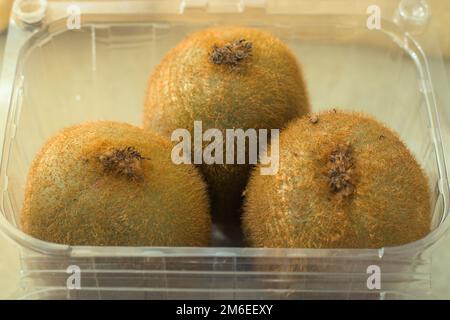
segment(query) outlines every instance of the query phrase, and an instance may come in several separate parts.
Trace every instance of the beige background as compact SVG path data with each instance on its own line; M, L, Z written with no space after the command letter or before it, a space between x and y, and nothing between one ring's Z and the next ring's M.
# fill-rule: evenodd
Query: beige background
M15 246L6 240L4 236L0 234L0 298L2 299L14 297L14 293L19 289L19 265L20 264L18 251ZM450 249L450 234L446 240L447 245L441 246L439 250L433 258L433 272L432 285L434 294L440 298L450 299ZM446 57L450 57L450 0L432 0L431 5L434 11L433 19L428 31L431 34L436 32L440 33L440 43L443 53ZM4 33L0 35L0 67L3 60L3 51L6 37ZM445 64L447 78L450 79L450 59ZM336 72L335 75L337 82L342 75ZM448 113L449 119L445 119L446 123L450 125L450 110ZM447 144L450 140L450 136L446 133L447 142ZM450 159L450 154L448 154L446 159Z
M19 273L19 255L18 251L14 245L6 240L0 231L0 299L10 298L13 293L18 289ZM0 35L0 71L2 65L4 48L6 39L5 32Z

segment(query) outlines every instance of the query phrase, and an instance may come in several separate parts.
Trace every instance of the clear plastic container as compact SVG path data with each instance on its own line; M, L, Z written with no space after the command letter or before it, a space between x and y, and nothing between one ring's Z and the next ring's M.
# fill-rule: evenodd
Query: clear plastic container
M449 231L449 191L439 123L445 106L438 104L436 98L448 85L436 70L442 70L443 62L439 56L429 60L422 48L422 41L433 44L433 39L420 37L427 24L427 8L422 1L409 0L397 1L306 0L294 1L247 0L143 1L26 1L26 15L17 7L10 25L0 86L0 126L2 130L0 228L20 248L22 264L21 290L19 296L25 298L47 298L232 299L366 298L371 299L424 298L432 296L431 265L434 250ZM422 165L429 177L432 200L433 231L423 239L403 246L372 249L271 249L216 247L205 248L139 247L87 247L59 245L41 241L20 232L19 221L27 173L33 158L46 140L62 128L84 121L104 119L122 121L140 125L148 76L166 52L190 32L215 24L239 24L268 30L286 42L302 63L314 111L334 107L362 111L376 117L398 132ZM73 264L81 268L81 290L68 290L66 269ZM368 28L368 8L375 3L382 11L381 29ZM367 284L369 276L366 269L373 264L381 269L381 289L372 289ZM72 14L81 11L81 29L68 30L68 26L74 22Z

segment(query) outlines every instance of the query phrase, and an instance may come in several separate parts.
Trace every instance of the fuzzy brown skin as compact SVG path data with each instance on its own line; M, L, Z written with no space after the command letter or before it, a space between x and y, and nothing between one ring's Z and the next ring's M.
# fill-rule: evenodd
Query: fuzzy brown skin
M431 209L427 178L419 165L406 147L395 133L371 118L357 113L335 112L319 113L316 123L305 117L292 123L280 136L280 168L277 175L263 176L255 169L247 188L243 223L246 236L252 246L261 247L313 248L373 248L400 245L422 238L430 231Z
M74 245L123 246L207 246L210 238L210 218L206 186L197 170L192 166L175 166L171 160L171 145L169 141L159 136L130 125L104 121L84 124L65 129L48 141L33 162L29 174L21 220L23 231L39 239L57 243Z
M254 29L239 27L217 27L198 31L188 37L168 53L154 71L149 81L144 116L144 128L150 128L169 137L176 128L186 128L192 133L195 120L202 120L204 132L210 128L222 129L225 138L225 129L241 128L245 130L249 128L281 129L291 120L309 112L310 106L301 69L292 53L287 46L269 33ZM208 185L212 202L213 218L220 222L224 218L229 217L240 203L242 192L246 184L251 166L247 165L205 165L200 166ZM235 56L218 58L217 53L223 53L226 45L239 49L241 59L236 61Z

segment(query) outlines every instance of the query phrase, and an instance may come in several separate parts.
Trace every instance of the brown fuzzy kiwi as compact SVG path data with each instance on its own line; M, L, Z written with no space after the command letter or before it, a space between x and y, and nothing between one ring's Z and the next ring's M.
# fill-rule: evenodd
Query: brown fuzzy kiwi
M177 166L171 162L171 143L167 139L128 124L103 121L78 125L63 130L47 142L34 161L29 173L21 219L23 231L39 239L57 243L74 245L125 246L207 246L210 238L210 219L206 185L194 166Z
M422 238L430 231L431 209L427 177L412 155L396 134L375 120L362 114L343 112L337 110L299 119L292 123L280 136L280 166L277 175L261 176L256 169L246 190L245 212L243 218L244 231L250 244L257 247L316 248L373 248L400 245Z
M212 127L221 130L225 138L225 129L247 128L260 129L281 129L292 119L307 114L310 108L306 87L302 75L302 71L293 54L285 44L269 33L256 29L241 27L227 27L221 26L198 31L189 36L167 54L153 72L149 81L144 116L144 127L150 128L169 137L175 129L182 128L189 129L193 137L194 120L202 120L203 132ZM219 225L223 219L227 220L240 205L242 192L245 187L251 167L247 165L219 164L209 165L205 164L200 166L209 187L212 204L213 218Z

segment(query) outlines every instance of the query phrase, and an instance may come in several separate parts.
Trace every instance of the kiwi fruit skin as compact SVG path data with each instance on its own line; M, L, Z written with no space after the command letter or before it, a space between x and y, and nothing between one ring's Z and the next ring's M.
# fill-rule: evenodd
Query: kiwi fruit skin
M23 231L39 239L60 244L102 246L205 246L209 244L211 224L206 185L194 166L177 166L172 163L170 156L172 147L168 139L128 124L104 121L77 125L63 130L49 140L40 151L32 164L27 182L21 220ZM110 166L113 153L117 151L122 152L122 159L119 155L116 169ZM123 153L128 150L134 157L123 160Z
M144 127L170 137L174 130L180 128L189 129L193 138L193 127L196 120L202 121L203 131L212 128L221 129L225 140L225 129L282 129L291 120L308 113L311 108L301 68L294 55L286 45L268 32L245 27L234 27L220 26L197 31L189 36L167 54L156 68L150 77L144 111ZM200 168L209 187L213 218L218 223L225 223L232 213L237 217L237 223L240 224L239 211L242 201L242 195L252 166L239 164L201 164ZM220 48L240 41L251 44L250 54L235 67L231 65L214 63L213 47ZM231 221L231 228L236 225L235 221Z
M294 121L280 136L280 165L278 173L272 176L262 176L256 168L247 186L243 222L245 237L251 246L260 247L308 248L375 248L400 245L418 240L430 232L431 214L431 203L427 176L397 134L375 120L363 114L333 110ZM336 188L331 177L338 150L344 150L350 164L341 174L342 182L347 188Z

